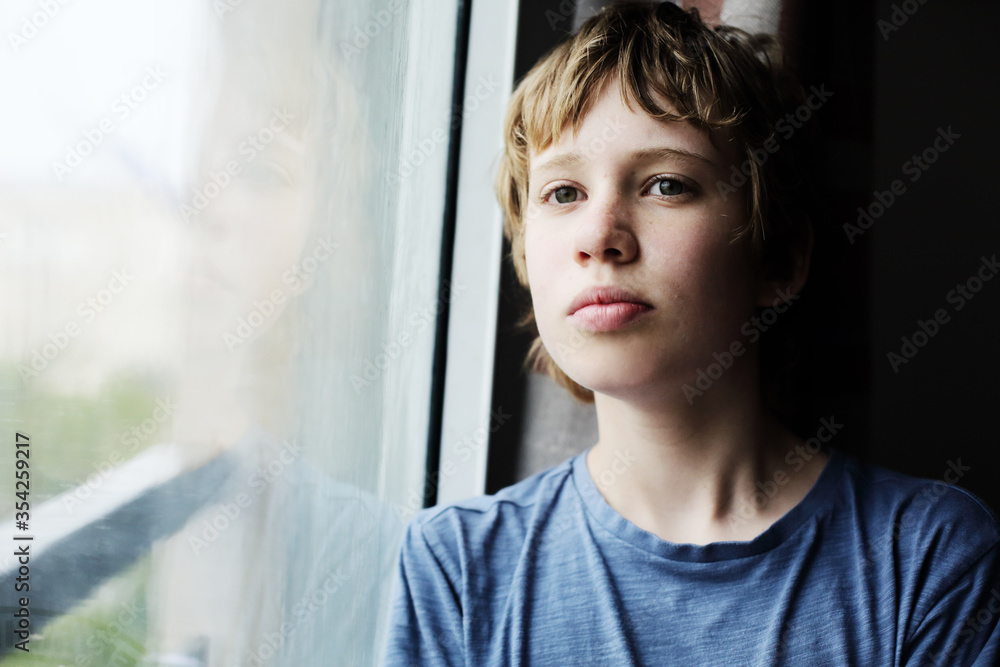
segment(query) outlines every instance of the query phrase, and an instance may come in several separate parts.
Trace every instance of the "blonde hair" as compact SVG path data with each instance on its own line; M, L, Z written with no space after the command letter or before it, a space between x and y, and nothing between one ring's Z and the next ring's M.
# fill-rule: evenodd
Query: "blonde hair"
M795 145L785 140L764 159L756 159L765 143L777 141L774 124L805 101L801 87L784 66L779 42L768 34L753 35L732 26L711 27L702 21L696 9L684 11L671 3L621 2L586 20L577 33L550 51L529 72L514 91L504 122L504 149L495 186L505 215L504 232L511 245L511 259L520 284L529 288L525 259L524 236L530 153L547 149L570 127L575 133L606 86L617 80L622 101L631 108L633 103L651 116L669 121L687 121L709 133L725 130L747 161L746 224L734 232L733 241L745 243L760 272L779 276L791 271L792 250L811 244L806 188L801 188ZM593 393L570 379L550 356L536 333L525 362L527 368L547 374L582 402L593 402ZM532 308L518 324L534 328ZM657 100L668 100L674 111L663 108Z

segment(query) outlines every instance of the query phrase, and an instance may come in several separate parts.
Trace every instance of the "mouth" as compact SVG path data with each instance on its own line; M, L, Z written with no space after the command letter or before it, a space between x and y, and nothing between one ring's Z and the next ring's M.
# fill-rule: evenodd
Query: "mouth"
M576 297L569 308L568 317L577 326L592 331L611 331L623 328L652 311L653 307L631 292L622 288L607 286L587 289Z

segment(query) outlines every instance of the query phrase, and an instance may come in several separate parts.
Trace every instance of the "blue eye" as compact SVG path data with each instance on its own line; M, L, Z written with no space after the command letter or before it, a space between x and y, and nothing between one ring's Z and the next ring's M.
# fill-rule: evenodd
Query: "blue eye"
M663 196L676 196L684 194L689 189L687 185L678 180L669 178L659 178L652 186L651 191L655 194Z

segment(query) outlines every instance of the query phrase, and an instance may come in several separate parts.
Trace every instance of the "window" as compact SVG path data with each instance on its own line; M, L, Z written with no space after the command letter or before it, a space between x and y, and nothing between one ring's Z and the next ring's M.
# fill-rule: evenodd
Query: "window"
M53 1L7 3L2 24L9 28L1 86L16 93L0 111L7 127L0 152L0 360L5 470L14 470L17 433L28 437L29 517L22 531L14 524L15 477L3 474L5 546L29 544L30 590L14 595L17 558L1 559L3 665L244 665L375 664L404 519L422 505L438 320L451 304L474 297L441 276L449 158L460 116L453 102L462 7L456 2L220 0L155 5L109 0L80 4ZM28 653L16 649L20 595L30 610Z

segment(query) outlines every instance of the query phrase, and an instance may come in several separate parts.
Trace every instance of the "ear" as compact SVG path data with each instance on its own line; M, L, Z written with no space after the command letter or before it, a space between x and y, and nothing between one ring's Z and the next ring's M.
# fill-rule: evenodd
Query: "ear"
M756 306L761 307L769 307L776 304L776 298L787 303L804 288L809 272L813 242L812 228L809 224L806 233L806 238L800 243L792 245L787 251L779 266L771 267L760 280Z

